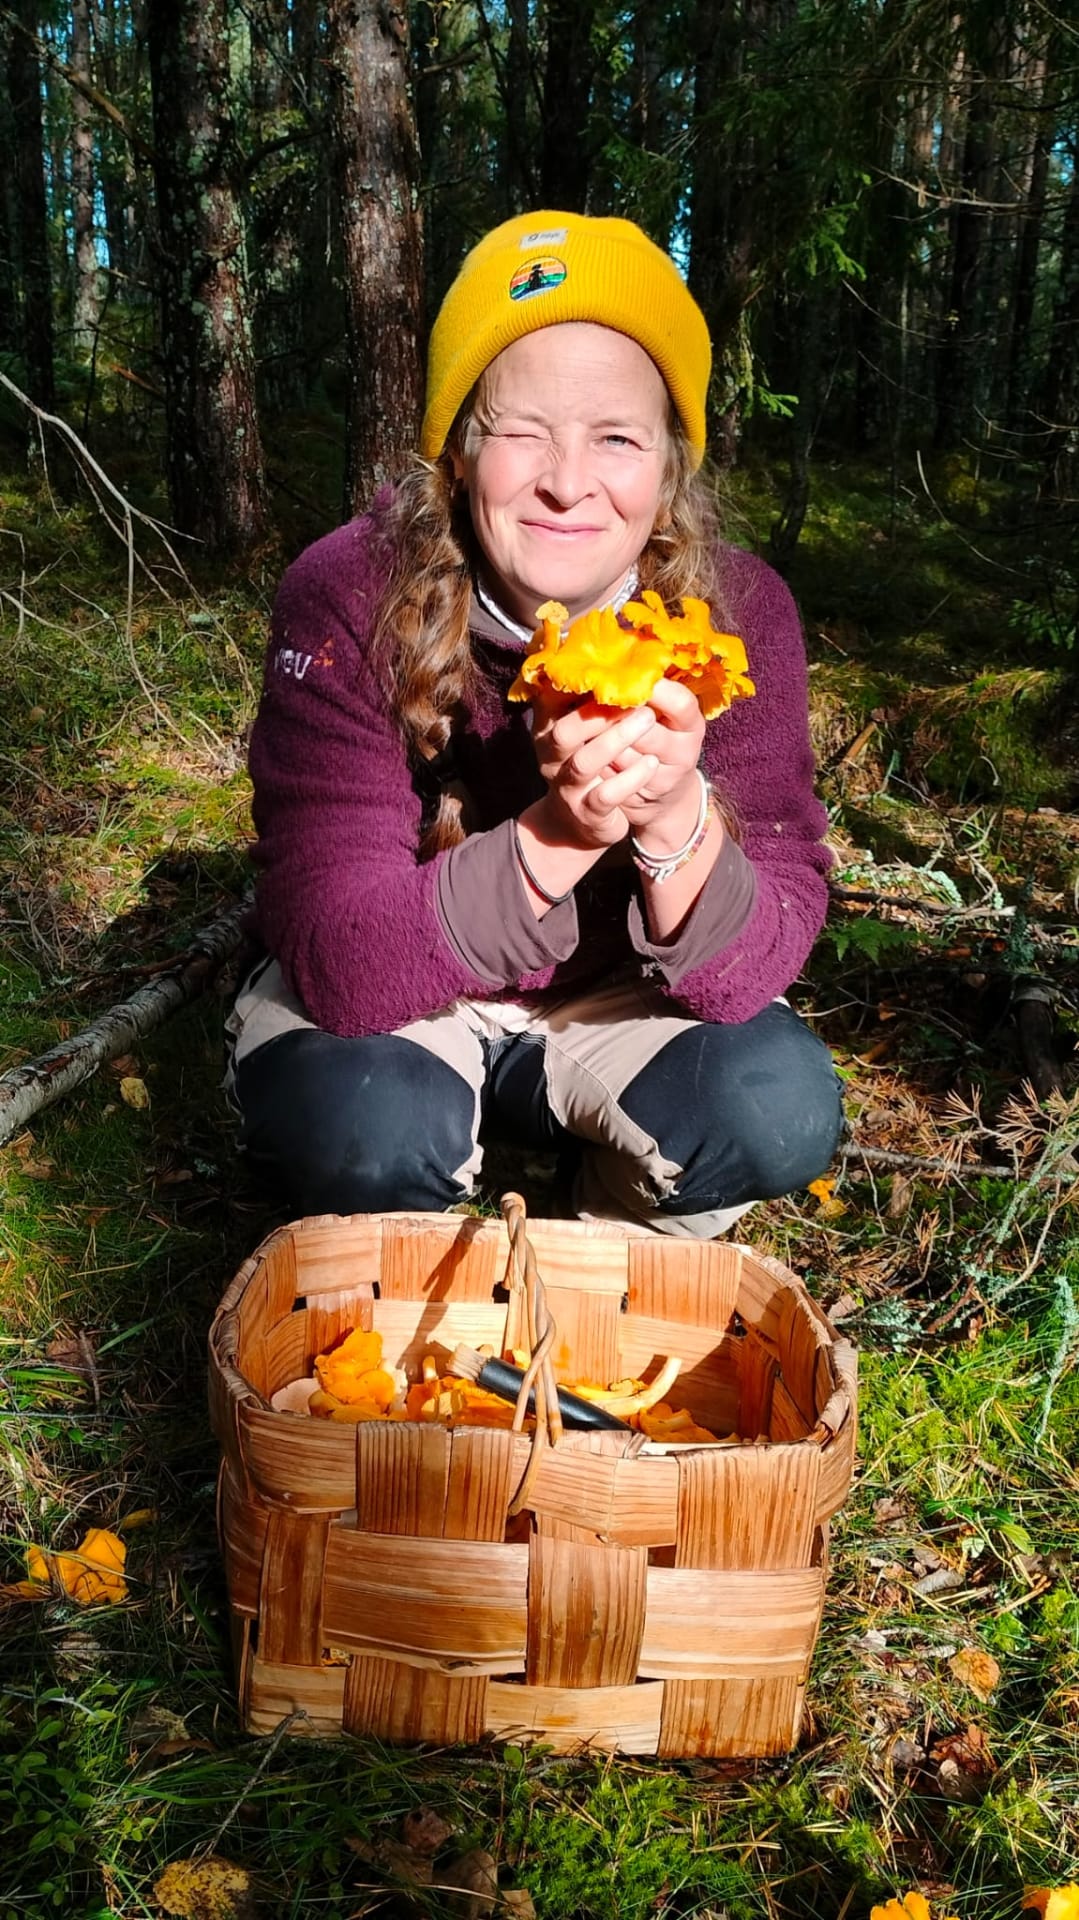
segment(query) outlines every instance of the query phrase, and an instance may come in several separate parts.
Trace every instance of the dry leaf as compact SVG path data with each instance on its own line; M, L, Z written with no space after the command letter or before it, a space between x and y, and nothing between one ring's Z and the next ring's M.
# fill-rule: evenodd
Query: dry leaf
M916 1580L911 1591L920 1597L929 1597L940 1592L951 1591L964 1586L964 1575L956 1570L946 1567L941 1567Z
M903 1217L909 1211L914 1193L914 1182L910 1176L898 1171L893 1176L887 1208L888 1217L895 1219Z
M996 1770L985 1733L975 1725L969 1725L964 1732L946 1736L934 1742L930 1750L930 1761L936 1770L936 1782L940 1792L946 1799L960 1803L974 1803L983 1796L989 1776Z
M536 1920L536 1911L532 1897L528 1889L506 1889L501 1891L501 1904L504 1911L518 1920ZM703 1913L697 1909L697 1920L707 1920L707 1911ZM714 1916L714 1920L719 1920L719 1916Z
M369 1867L404 1889L430 1886L433 1878L432 1857L392 1837L376 1837L369 1841L356 1836L346 1836L345 1844Z
M987 1701L999 1682L1001 1674L997 1661L989 1654L976 1647L964 1647L959 1650L949 1663L950 1671L960 1682L968 1687L983 1701Z
M95 1367L95 1352L98 1336L96 1331L79 1330L72 1333L57 1333L44 1350L49 1362L68 1373L93 1379Z
M31 1132L25 1132L17 1137L11 1144L11 1148L19 1164L19 1170L27 1177L37 1179L47 1179L54 1173L54 1162L44 1157L39 1159L34 1156L34 1140Z
M252 1893L251 1878L246 1870L222 1857L211 1854L202 1859L187 1859L174 1862L167 1866L154 1885L153 1896L165 1913L186 1920L254 1920L256 1909Z
M190 1751L214 1752L215 1748L211 1742L188 1733L184 1718L157 1704L153 1704L135 1718L130 1727L130 1737L134 1751L131 1756L132 1765L141 1758L149 1762Z
M875 1502L873 1510L874 1518L879 1527L903 1521L907 1518L907 1508L905 1502L893 1496L885 1496Z
M125 1052L107 1063L107 1071L119 1079L137 1074L138 1061L136 1056Z
M159 1519L158 1510L154 1508L145 1508L133 1511L117 1522L117 1531L125 1533L141 1529L153 1524Z
M403 1843L420 1855L434 1856L450 1839L454 1830L450 1824L432 1808L423 1807L414 1810L404 1816L401 1832Z
M461 1920L487 1920L494 1913L499 1900L499 1893L496 1864L492 1855L481 1849L473 1849L461 1855L439 1871L438 1889L445 1892L447 1909Z
M128 1075L121 1079L119 1089L123 1101L135 1110L146 1110L150 1104L150 1096L145 1083L140 1077Z
M107 1529L91 1528L71 1554L55 1554L32 1544L27 1551L27 1571L31 1581L60 1591L80 1605L119 1604L127 1598L128 1589L123 1574L127 1551L125 1543Z
M1038 1888L1026 1890L1021 1904L1023 1909L1031 1909L1041 1914L1045 1920L1079 1920L1079 1886L1074 1883L1054 1889Z

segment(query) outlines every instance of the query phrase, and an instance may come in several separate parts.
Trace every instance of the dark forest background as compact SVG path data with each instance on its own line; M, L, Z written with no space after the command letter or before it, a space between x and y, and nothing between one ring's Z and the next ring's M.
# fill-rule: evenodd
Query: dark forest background
M896 490L963 470L975 508L980 485L995 485L994 513L1041 558L1042 635L1067 649L1075 642L1076 585L1067 549L1074 538L1079 442L1079 9L1015 0L694 0L620 7L601 0L359 0L77 0L68 7L21 0L0 9L0 141L14 158L0 182L0 369L40 410L61 412L99 456L158 449L173 525L226 557L259 546L283 506L354 510L415 445L425 329L465 250L495 221L531 206L630 215L676 256L708 317L718 351L711 397L712 455L728 469L761 451L784 468L770 548L782 565L797 543L820 459L869 459ZM40 424L6 388L2 431L36 457ZM316 502L300 448L322 445Z

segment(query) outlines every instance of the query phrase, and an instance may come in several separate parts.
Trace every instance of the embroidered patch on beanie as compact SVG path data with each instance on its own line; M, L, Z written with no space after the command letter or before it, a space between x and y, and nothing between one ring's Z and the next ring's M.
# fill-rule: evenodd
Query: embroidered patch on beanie
M549 291L563 283L567 276L567 268L563 261L553 256L545 256L522 265L511 277L508 289L511 300L518 301Z

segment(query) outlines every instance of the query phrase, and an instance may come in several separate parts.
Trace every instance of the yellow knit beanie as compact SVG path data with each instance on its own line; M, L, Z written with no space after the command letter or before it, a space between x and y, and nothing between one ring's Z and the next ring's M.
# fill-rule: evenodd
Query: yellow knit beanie
M711 347L705 319L671 259L631 221L541 210L511 219L489 233L468 254L437 315L429 347L426 410L421 431L420 452L430 459L441 453L455 416L484 369L513 341L542 328L566 322L594 322L630 336L648 353L662 374L699 465L705 446L705 403L711 364Z

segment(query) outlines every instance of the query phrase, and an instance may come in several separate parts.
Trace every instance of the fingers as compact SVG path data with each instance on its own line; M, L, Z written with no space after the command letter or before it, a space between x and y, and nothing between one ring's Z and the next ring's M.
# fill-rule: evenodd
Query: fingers
M682 682L664 678L658 681L649 696L648 704L666 725L680 731L703 731L704 721L696 695Z
M655 717L649 707L643 707L620 713L612 720L612 710L593 706L590 711L578 709L557 722L541 746L537 743L542 763L546 758L564 767L570 778L585 781L592 779L605 767L655 729Z
M653 755L635 755L634 764L621 771L608 774L594 783L583 796L584 805L591 811L613 812L637 798L656 770L657 763Z

